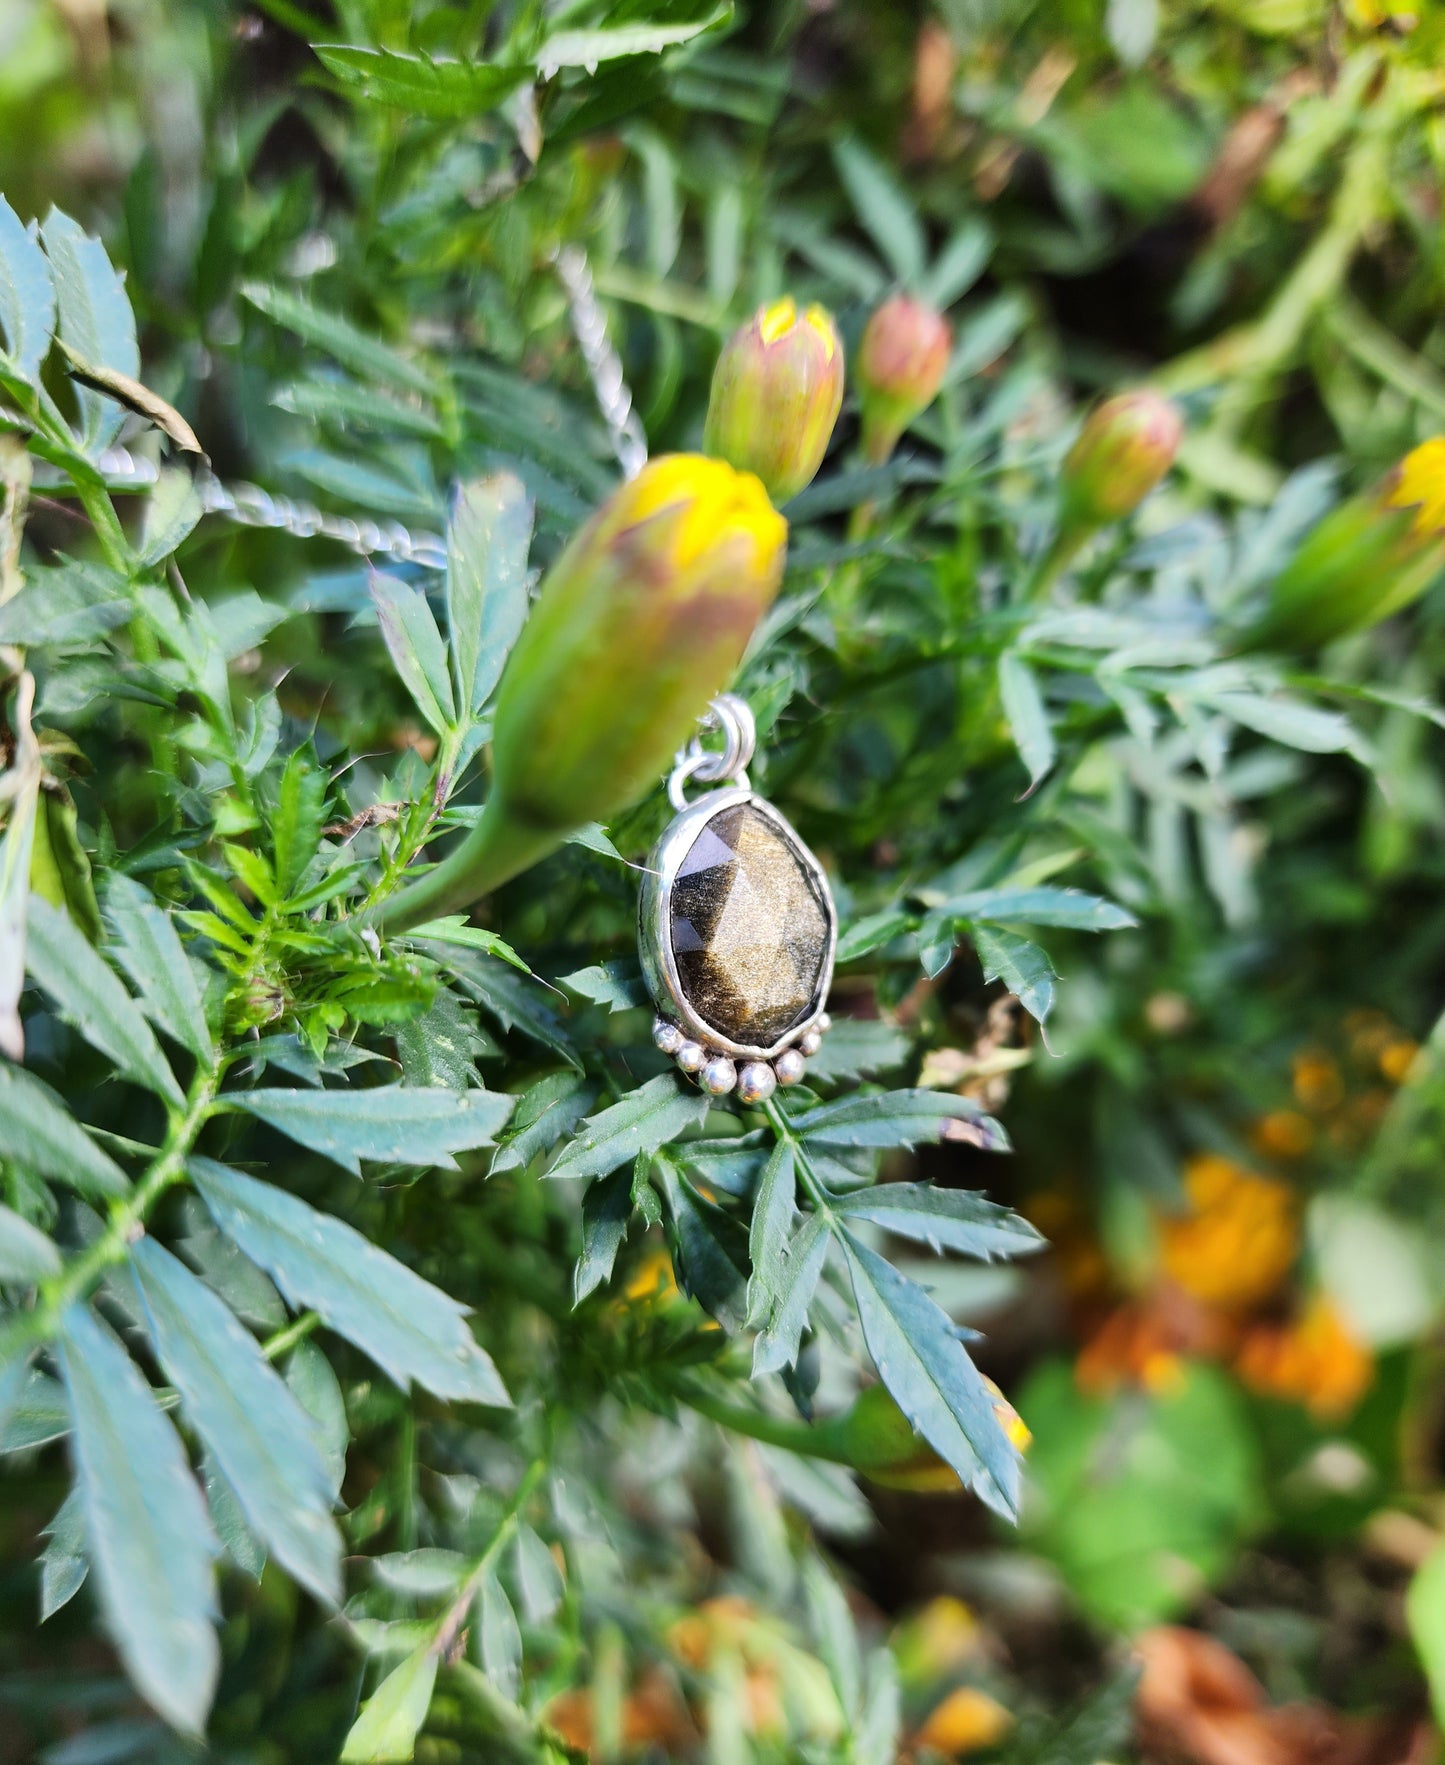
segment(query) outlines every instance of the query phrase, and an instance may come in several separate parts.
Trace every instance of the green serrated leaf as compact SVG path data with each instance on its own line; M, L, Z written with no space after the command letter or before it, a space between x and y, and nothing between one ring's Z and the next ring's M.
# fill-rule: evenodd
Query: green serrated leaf
M649 1003L649 996L638 964L634 959L626 958L587 967L560 977L560 984L593 1002L614 1011L642 1008Z
M496 958L529 975L533 972L523 958L501 937L488 929L471 925L464 915L458 914L427 922L410 929L406 934L408 941L423 943L427 942L474 950Z
M672 1074L664 1073L629 1093L617 1103L588 1118L548 1170L548 1177L582 1178L603 1175L625 1164L629 1165L639 1152L653 1153L690 1128L701 1126L709 1107L706 1095L684 1087Z
M832 1242L827 1223L822 1214L809 1214L788 1245L774 1299L754 1344L752 1377L757 1378L796 1365L806 1318Z
M97 1197L116 1197L126 1194L130 1184L120 1167L92 1141L51 1090L28 1073L0 1061L0 1152L36 1175L66 1184L82 1194Z
M281 776L271 826L272 851L277 884L283 898L292 897L316 853L322 833L328 785L326 775L311 759L305 748L298 748L289 756Z
M134 1248L132 1266L157 1356L187 1415L231 1488L249 1527L290 1572L324 1602L335 1605L341 1595L341 1536L331 1516L331 1484L308 1418L250 1335L222 1301L149 1236Z
M86 1580L89 1570L89 1560L85 1546L83 1503L80 1489L73 1486L55 1515L43 1530L48 1542L40 1558L41 1579L40 1614L42 1624L74 1597Z
M107 1626L124 1665L142 1696L176 1728L199 1737L213 1696L219 1665L212 1559L214 1543L204 1501L172 1424L156 1406L151 1390L111 1332L84 1307L75 1306L63 1318L57 1344L72 1421L75 1474L82 1501L84 1531Z
M740 1224L723 1209L697 1195L685 1180L674 1174L667 1160L658 1160L658 1169L663 1172L672 1224L672 1238L677 1276L682 1287L730 1333L737 1333L744 1328L747 1309L747 1236Z
M26 228L4 198L0 196L0 332L9 361L22 378L33 383L50 347L55 325L56 299L49 265L33 231Z
M1009 1519L1017 1518L1020 1484L1019 1456L994 1413L992 1399L949 1318L925 1292L845 1231L841 1236L865 1343L885 1386L911 1424L985 1504Z
M835 1204L843 1217L867 1220L895 1234L926 1243L937 1252L949 1248L986 1261L1034 1252L1044 1247L1044 1241L1032 1224L972 1191L938 1188L928 1183L902 1182L856 1191L839 1198Z
M913 923L913 916L903 910L890 909L856 921L843 931L839 938L836 955L837 962L841 964L855 960L886 944L909 929Z
M1001 979L1035 1019L1041 1023L1045 1021L1053 1005L1055 972L1045 951L1023 935L979 924L973 928L973 941L982 966L985 983Z
M98 944L104 935L95 894L91 860L79 841L77 811L68 791L44 790L40 795L36 813L30 875L31 890L67 913L89 943Z
M437 947L429 953L452 969L463 989L499 1021L505 1029L516 1030L551 1049L580 1072L582 1063L563 1031L558 1015L545 1003L537 983L519 975L503 962L481 953Z
M142 563L154 568L171 555L196 526L203 513L203 504L192 473L179 467L163 467L148 501L138 554Z
M840 1101L819 1106L789 1120L791 1131L823 1147L889 1148L913 1146L942 1139L951 1121L967 1125L967 1137L984 1150L1005 1151L1009 1144L1002 1126L970 1099L947 1093L915 1089L873 1093L857 1093Z
M533 520L532 503L521 480L509 474L498 474L459 487L448 528L446 593L447 619L459 703L463 709L478 712L495 688L508 655L525 621L527 610L527 563Z
M1202 695L1203 701L1241 725L1284 745L1308 752L1335 752L1348 750L1357 740L1357 731L1343 715L1318 709L1280 696L1271 697L1243 692L1222 692Z
M1053 768L1057 750L1046 706L1036 676L1025 660L1015 652L1009 650L999 658L998 673L1001 701L1015 744L1028 772L1031 792Z
M808 1059L809 1082L835 1082L843 1078L864 1076L896 1068L907 1058L912 1045L909 1036L901 1029L877 1019L842 1018L835 1021L825 1037L819 1052Z
M900 282L915 287L923 277L925 258L925 237L911 199L889 170L855 139L836 141L833 150L836 166L859 220Z
M1080 890L1048 887L1028 888L1000 888L977 890L949 900L941 911L958 920L1032 924L1098 932L1133 927L1138 923L1133 915L1114 903Z
M748 1285L747 1323L754 1328L770 1315L777 1304L783 1284L784 1265L796 1211L796 1183L794 1154L790 1142L779 1140L763 1169L754 1199L749 1238L750 1277Z
M413 1759L416 1737L427 1717L438 1668L438 1656L428 1644L420 1648L389 1673L366 1703L347 1735L339 1765L389 1765Z
M366 379L372 378L427 398L434 396L438 388L430 372L362 331L342 316L321 309L286 290L256 283L245 283L240 290L243 297L266 316L322 350Z
M42 226L41 237L52 273L58 311L58 330L61 340L86 361L137 379L141 370L134 318L121 276L116 272L99 240L86 234L77 222L52 207ZM124 421L125 407L86 387L77 386L86 446L92 453L110 445Z
M267 1088L227 1095L227 1101L315 1151L323 1153L354 1175L360 1175L360 1159L457 1169L454 1153L490 1146L511 1113L515 1100L508 1095L476 1089L459 1092L396 1085L364 1090L294 1090Z
M416 55L390 49L326 43L313 45L314 51L330 73L363 99L433 119L472 118L495 108L532 77L530 66L506 67L451 58Z
M347 1225L316 1211L297 1197L205 1159L192 1159L188 1168L218 1224L255 1263L271 1274L293 1305L313 1307L330 1327L357 1345L404 1389L413 1380L442 1397L506 1407L510 1401L491 1361L465 1326L465 1308Z
M169 913L157 905L143 885L119 872L111 872L106 884L105 914L116 939L116 957L140 993L142 1007L162 1031L205 1063L215 1056L198 981Z
M224 1552L243 1573L258 1583L265 1569L267 1554L264 1546L248 1526L243 1509L231 1484L210 1454L205 1453L202 1460L201 1478L213 1527Z
M7 1206L0 1205L0 1281L22 1285L33 1285L59 1272L61 1265L60 1256L52 1240L28 1221Z
M456 720L456 707L448 670L445 646L425 594L393 578L378 574L371 580L370 590L387 650L418 710L439 735L446 735Z
M492 1174L524 1167L566 1135L571 1134L594 1100L595 1092L571 1070L549 1074L521 1095L501 1145L492 1162Z
M531 1625L543 1625L551 1619L561 1604L565 1591L561 1573L549 1548L533 1528L523 1523L518 1525L513 1550L513 1576L525 1618Z
M730 3L718 5L698 20L673 24L640 22L593 29L564 30L548 35L534 55L540 77L548 80L562 67L580 67L592 71L605 62L631 56L656 54L692 40L725 24L731 18L733 9Z
M477 1641L481 1665L488 1679L505 1698L515 1703L521 1684L522 1641L514 1610L495 1570L490 1568L483 1577L477 1599Z
M284 1377L287 1385L310 1420L313 1436L327 1469L329 1493L333 1499L338 1495L344 1477L350 1437L344 1399L339 1382L324 1352L311 1340L302 1340L287 1357Z
M574 1304L579 1304L597 1288L609 1280L632 1213L632 1172L620 1168L608 1176L595 1179L584 1194L582 1209L583 1249L574 1274Z
M181 1107L184 1096L141 1009L102 957L79 934L68 916L37 896L30 897L27 967L34 980L51 998L60 1016L112 1062L125 1077Z

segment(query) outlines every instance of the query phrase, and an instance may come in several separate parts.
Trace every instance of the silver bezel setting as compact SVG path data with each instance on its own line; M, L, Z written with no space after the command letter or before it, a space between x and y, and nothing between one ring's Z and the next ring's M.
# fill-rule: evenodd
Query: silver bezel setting
M742 1061L771 1060L819 1026L831 986L837 943L837 913L826 875L804 841L774 806L743 785L707 793L679 813L664 831L649 856L639 898L639 952L646 983L660 1013L680 1024L685 1034L708 1049ZM680 866L702 828L720 811L749 804L790 841L825 906L828 929L826 951L808 1014L776 1041L764 1047L732 1041L702 1018L686 998L676 964L670 933L670 900Z

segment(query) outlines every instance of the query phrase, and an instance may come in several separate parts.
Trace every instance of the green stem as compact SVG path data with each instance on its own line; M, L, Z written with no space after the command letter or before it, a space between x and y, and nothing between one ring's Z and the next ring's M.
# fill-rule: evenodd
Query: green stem
M1088 530L1061 528L1048 547L1036 560L1013 597L1017 605L1028 605L1043 599L1081 548L1088 536Z
M465 909L548 854L566 837L561 829L528 827L508 814L495 795L487 802L480 820L447 858L389 899L367 908L365 918L378 929L394 935L438 916Z
M320 1314L314 1311L306 1311L285 1327L275 1332L262 1343L262 1350L268 1360L274 1361L279 1359L311 1334L321 1322Z
M106 1230L39 1288L38 1302L32 1310L13 1320L0 1338L0 1363L17 1351L53 1335L65 1311L88 1293L110 1267L124 1261L131 1244L143 1233L145 1221L160 1198L184 1177L185 1162L200 1131L212 1113L219 1074L215 1068L202 1068L194 1078L183 1112L173 1113L167 1136L157 1156L128 1196L113 1203Z
M548 1468L548 1460L539 1456L529 1466L488 1544L474 1561L453 1602L439 1619L430 1645L433 1652L443 1657L447 1654L489 1569L512 1538L525 1507Z
M848 1464L848 1457L827 1427L818 1427L802 1421L776 1416L757 1408L733 1403L716 1396L691 1378L680 1377L666 1381L669 1388L678 1399L696 1412L731 1432L807 1457Z
M794 1154L795 1168L804 1188L816 1211L831 1221L833 1216L832 1197L816 1171L805 1143L794 1131L774 1096L766 1100L762 1107L776 1137L790 1145Z

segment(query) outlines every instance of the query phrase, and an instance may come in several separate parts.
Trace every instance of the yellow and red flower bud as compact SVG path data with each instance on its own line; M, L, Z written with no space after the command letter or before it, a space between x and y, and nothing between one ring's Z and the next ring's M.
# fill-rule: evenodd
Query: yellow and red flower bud
M634 802L658 779L712 697L727 685L782 578L787 528L757 478L704 455L657 457L609 498L573 538L549 571L499 684L494 725L492 789L479 824L443 864L395 897L379 916L393 930L466 905L533 863L581 825L606 819Z
M840 410L844 384L844 353L830 313L816 304L800 311L790 296L764 306L726 342L713 375L704 434L705 451L759 477L774 502L783 503L810 483L822 462Z
M1270 585L1263 609L1241 636L1239 648L1313 648L1366 629L1416 600L1445 566L1445 437L1434 437L1411 451L1374 491L1348 500L1326 515L1309 534Z
M1142 389L1112 397L1093 409L1064 462L1061 478L1062 510L1061 531L1082 535L1131 513L1163 478L1174 461L1182 435L1182 422L1177 406L1157 392Z
M865 456L875 464L887 460L905 428L932 403L941 387L952 349L952 329L934 308L900 293L885 301L871 316L863 332L856 365L862 405L862 445Z

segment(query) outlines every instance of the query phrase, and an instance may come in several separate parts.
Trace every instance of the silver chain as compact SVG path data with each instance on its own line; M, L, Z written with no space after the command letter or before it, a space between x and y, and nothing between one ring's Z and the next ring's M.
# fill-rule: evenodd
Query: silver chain
M607 426L613 449L626 479L635 477L646 462L648 451L646 438L626 380L622 361L609 336L605 315L597 298L588 260L582 249L574 245L561 248L552 261L567 294L573 331L589 375L598 407Z
M306 501L270 492L250 482L225 483L206 471L196 480L204 511L244 526L284 532L298 538L326 537L359 554L441 571L447 566L446 540L436 533L410 530L403 523L331 514ZM639 472L647 457L647 441L635 410L620 357L611 342L584 251L570 245L557 252L552 263L568 297L570 322L619 465L629 480ZM159 465L120 446L103 451L96 462L109 488L128 491L152 488L159 480ZM37 473L38 484L49 474Z

